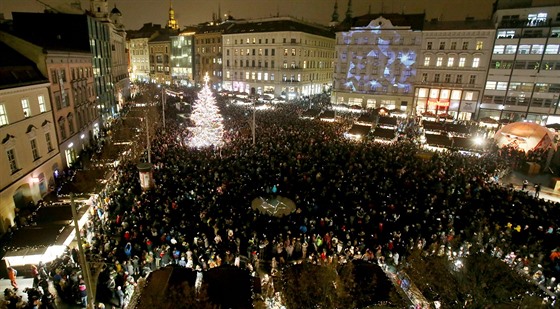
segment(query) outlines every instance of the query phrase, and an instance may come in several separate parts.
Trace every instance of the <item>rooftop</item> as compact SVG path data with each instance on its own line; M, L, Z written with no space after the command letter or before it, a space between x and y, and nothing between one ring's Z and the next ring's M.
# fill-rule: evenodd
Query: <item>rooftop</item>
M0 62L0 89L12 88L17 87L41 83L48 82L48 81L40 72L37 68L35 63L22 55L4 43L0 42Z

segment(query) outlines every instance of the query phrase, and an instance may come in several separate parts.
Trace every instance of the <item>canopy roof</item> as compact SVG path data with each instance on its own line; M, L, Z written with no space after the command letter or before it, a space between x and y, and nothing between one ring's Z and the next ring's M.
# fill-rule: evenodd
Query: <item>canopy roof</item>
M554 133L545 127L535 123L527 122L514 122L503 127L495 134L494 139L499 147L506 147L508 146L521 149L526 152L532 150L551 147L549 146L556 147L552 143L554 139Z

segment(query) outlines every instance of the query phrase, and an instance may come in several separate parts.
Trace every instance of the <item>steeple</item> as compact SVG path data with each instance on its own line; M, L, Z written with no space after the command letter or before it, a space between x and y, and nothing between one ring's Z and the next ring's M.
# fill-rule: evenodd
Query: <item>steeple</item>
M176 19L175 21L175 13L172 7L172 5L171 0L170 1L169 16L168 25L167 23L168 28L175 30L177 30L179 29L179 25L178 24Z
M331 24L332 23L336 22L337 23L339 22L338 5L338 0L335 0L334 9L331 20Z
M97 18L108 18L109 16L109 10L108 1L106 0L91 0L90 3L90 11L93 16Z
M352 18L352 7L351 9L352 4L352 0L349 0L348 3L348 7L346 13L345 20L348 20Z

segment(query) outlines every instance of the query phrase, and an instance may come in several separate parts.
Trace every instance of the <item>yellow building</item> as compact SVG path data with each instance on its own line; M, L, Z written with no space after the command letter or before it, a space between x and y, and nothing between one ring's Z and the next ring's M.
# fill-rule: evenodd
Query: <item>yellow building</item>
M36 202L54 188L55 178L62 166L49 95L49 80L41 74L34 62L26 58L16 51L5 44L0 42L0 53L2 57L0 65L0 134L0 233L4 233L13 225L16 214L16 209L22 209L26 207L32 202Z

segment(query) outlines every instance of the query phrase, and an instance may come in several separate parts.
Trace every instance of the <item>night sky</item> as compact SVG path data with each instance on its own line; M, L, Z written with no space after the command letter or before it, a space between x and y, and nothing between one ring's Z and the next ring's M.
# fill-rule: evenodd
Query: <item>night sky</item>
M213 15L217 13L220 5L222 15L229 13L236 19L262 18L279 15L284 16L289 15L302 19L326 25L330 21L335 0L171 0L175 13L180 26L191 25L211 20ZM477 19L486 19L490 18L493 0L352 0L352 6L353 16L367 14L370 6L372 13L384 12L389 13L426 13L426 19L439 18L443 20L463 20L468 16ZM166 24L168 18L169 0L109 0L110 8L116 3L117 7L123 14L123 19L126 29L138 29L145 23ZM45 7L35 0L0 0L0 13L3 13L5 18L10 19L12 11L21 12L41 12ZM349 0L338 0L340 21L344 18ZM41 0L41 2L51 4L56 7L62 3L68 3L70 0ZM82 8L89 8L89 0L81 0Z

